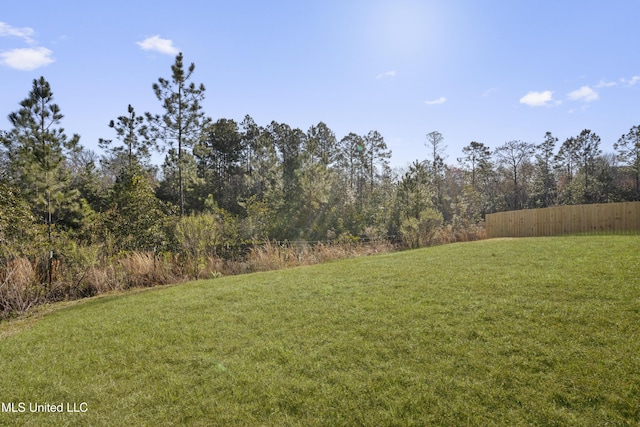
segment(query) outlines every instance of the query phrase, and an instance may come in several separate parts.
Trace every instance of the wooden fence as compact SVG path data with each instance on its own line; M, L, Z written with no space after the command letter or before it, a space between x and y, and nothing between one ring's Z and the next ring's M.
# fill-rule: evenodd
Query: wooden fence
M546 208L503 212L486 215L486 234L488 238L503 237L530 237L585 233L605 233L628 232L640 230L640 202L624 202L618 203L579 205L571 205Z

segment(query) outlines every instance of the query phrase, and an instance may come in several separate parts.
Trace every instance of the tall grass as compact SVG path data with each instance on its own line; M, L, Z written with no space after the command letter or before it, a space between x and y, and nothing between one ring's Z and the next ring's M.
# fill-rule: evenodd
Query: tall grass
M39 302L39 295L35 290L33 285L36 281L36 273L33 265L27 258L17 258L8 262L4 268L0 268L0 316L4 317L14 313L19 313L24 312Z
M12 317L40 305L57 301L78 299L110 292L140 287L148 287L193 280L194 262L183 254L144 252L133 251L112 258L100 260L93 256L90 261L66 263L57 260L53 263L55 270L52 286L47 288L46 268L42 266L42 260L19 257L0 263L0 319ZM208 279L222 276L273 270L305 265L310 265L337 259L382 253L392 251L395 247L388 242L293 244L271 242L267 241L250 249L245 257L230 260L209 255L199 262L197 279Z
M106 260L98 264L92 263L84 265L66 264L56 260L53 264L54 268L52 287L47 286L46 270L41 265L41 260L18 257L5 262L0 267L0 319L12 317L40 305L57 301L78 299L114 291L138 287L146 287L171 283L183 280L181 276L174 274L173 262L165 257L160 257L153 253L131 252L110 260Z
M249 272L255 272L275 270L300 266L312 265L333 260L378 254L389 252L395 249L394 245L387 241L372 241L364 243L354 242L339 243L329 242L321 242L314 244L279 243L268 241L261 245L254 246L250 251L245 262L245 269Z
M254 245L242 256L223 258L212 254L192 256L188 253L161 253L138 251L125 252L117 256L105 257L100 247L85 247L69 245L63 257L53 260L53 281L51 287L47 286L47 260L39 257L18 256L0 260L0 319L12 317L43 304L65 300L73 300L136 287L148 287L197 279L208 279L222 276L267 271L322 263L333 260L386 253L403 247L385 240L361 241L357 239L347 239L339 241L319 242L277 242L269 241ZM483 225L446 225L434 229L430 244L434 245L482 239L485 235Z

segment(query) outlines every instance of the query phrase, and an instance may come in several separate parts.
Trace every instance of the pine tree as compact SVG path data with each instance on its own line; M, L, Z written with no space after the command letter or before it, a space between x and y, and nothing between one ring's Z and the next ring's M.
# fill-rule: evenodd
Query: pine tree
M386 144L382 135L378 131L372 130L364 138L366 159L369 176L370 191L373 193L376 176L380 176L388 168L389 161L387 160L391 158L391 153ZM377 165L379 164L381 168L380 173L377 173Z
M491 154L491 150L487 146L480 142L472 141L470 144L462 149L464 157L458 158L458 162L464 167L470 168L471 172L471 185L475 190L477 182L476 178L478 170L483 168L484 165L490 162Z
M640 202L640 126L633 126L628 133L622 135L614 146L618 153L618 159L629 166L632 171L633 171L635 184L635 200Z
M176 56L175 63L171 67L172 75L170 80L159 78L157 83L152 86L158 100L162 102L164 113L160 115L145 114L150 124L150 132L155 138L163 141L170 147L174 149L174 156L167 158L168 161L175 161L177 170L178 192L180 216L185 213L184 183L183 170L185 166L187 156L191 156L188 149L195 145L203 135L203 130L210 120L204 116L201 103L204 99L205 88L203 84L196 86L194 82L189 82L195 69L193 62L185 72L182 52Z
M123 170L110 192L109 202L110 206L103 216L103 226L104 238L113 254L128 250L149 250L166 246L167 242L164 227L170 207L164 204L156 198L153 187L145 171L138 165L134 164L132 168Z
M318 125L311 126L307 132L306 146L305 148L308 156L312 162L317 160L324 165L327 166L331 165L336 159L337 155L337 140L333 131L323 122L319 122Z
M485 214L494 210L495 206L495 187L493 183L495 175L491 158L491 149L483 143L475 141L471 141L468 146L462 147L463 157L456 159L464 171L465 181L465 185L463 185L461 206L464 206L465 214L467 218L473 221L478 221L484 218Z
M145 166L149 161L151 154L151 150L156 147L154 141L149 138L148 133L148 128L144 121L144 116L137 116L134 109L129 103L127 110L127 115L119 116L116 121L112 120L109 122L108 126L116 131L117 138L121 141L122 145L118 146L112 146L113 140L99 139L99 146L109 152L114 159L124 156L128 168L132 168L134 164L138 163Z
M339 145L339 152L338 159L339 167L348 178L348 181L350 190L356 190L357 194L361 195L361 185L359 185L359 179L356 183L356 178L360 178L363 173L366 162L364 155L365 146L363 137L351 132L340 140Z
M542 188L539 198L541 207L547 207L551 206L554 196L556 186L555 183L555 177L553 173L553 165L555 145L558 141L558 138L554 137L551 132L546 132L544 141L540 144L536 146L537 152L536 157L536 174L538 182Z
M584 175L584 189L583 202L590 203L594 200L594 196L591 192L591 183L595 170L596 159L601 153L599 146L601 140L599 136L590 130L586 129L580 133L576 139L576 155L578 160L582 167L582 171Z
M38 79L34 79L32 89L27 98L20 103L20 110L9 115L9 120L13 127L11 131L3 136L2 141L7 155L13 183L23 190L24 196L31 204L37 217L42 218L47 228L47 239L49 246L49 260L53 258L53 224L63 218L55 218L56 209L65 204L69 204L69 198L80 196L77 192L68 191L64 184L70 176L62 167L66 156L71 152L80 150L78 134L68 139L63 128L58 127L63 117L57 104L53 103L53 93L49 84L43 76ZM52 280L50 263L49 261L48 276L49 287Z
M425 144L429 149L431 157L431 164L429 168L431 177L431 184L435 190L434 201L437 209L445 215L443 189L443 184L446 166L445 165L443 156L447 146L443 143L444 139L443 135L437 131L432 131L426 135L427 140Z

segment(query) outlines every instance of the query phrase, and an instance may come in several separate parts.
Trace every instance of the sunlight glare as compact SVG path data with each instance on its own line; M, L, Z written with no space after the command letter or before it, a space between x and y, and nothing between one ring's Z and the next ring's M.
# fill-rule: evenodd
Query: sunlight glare
M368 21L368 28L370 48L374 49L377 53L386 57L409 59L424 52L427 48L435 43L437 19L435 8L428 2L413 0L380 1L371 11L371 15Z

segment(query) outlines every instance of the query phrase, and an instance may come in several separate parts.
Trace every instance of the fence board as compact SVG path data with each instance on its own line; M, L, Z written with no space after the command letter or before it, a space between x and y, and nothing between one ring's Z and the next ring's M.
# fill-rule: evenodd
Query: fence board
M627 232L640 230L640 202L623 202L621 203L557 206L548 208L501 212L486 215L485 221L487 237L530 237L569 234L606 232Z

